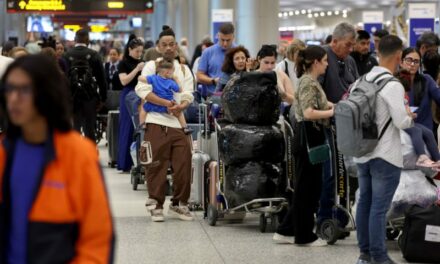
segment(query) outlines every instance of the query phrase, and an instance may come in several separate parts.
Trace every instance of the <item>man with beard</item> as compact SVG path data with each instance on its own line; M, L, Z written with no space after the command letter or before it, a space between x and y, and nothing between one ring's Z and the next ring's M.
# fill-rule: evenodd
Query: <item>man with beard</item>
M370 50L370 39L371 39L370 35L367 31L363 30L358 30L356 36L356 44L354 45L353 52L349 55L355 60L357 67L358 72L361 76L369 72L373 67L378 65L377 60L371 55Z

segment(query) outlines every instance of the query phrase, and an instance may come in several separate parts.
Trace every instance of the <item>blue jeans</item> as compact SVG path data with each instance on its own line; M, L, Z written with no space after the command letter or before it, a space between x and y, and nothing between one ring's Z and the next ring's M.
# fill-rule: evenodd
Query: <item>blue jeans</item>
M388 256L385 243L386 229L386 214L389 209L395 192L399 184L401 169L381 159L374 159L362 164L358 164L358 168L360 196L358 203L356 218L358 245L361 252L370 255L375 261L380 262L388 260Z

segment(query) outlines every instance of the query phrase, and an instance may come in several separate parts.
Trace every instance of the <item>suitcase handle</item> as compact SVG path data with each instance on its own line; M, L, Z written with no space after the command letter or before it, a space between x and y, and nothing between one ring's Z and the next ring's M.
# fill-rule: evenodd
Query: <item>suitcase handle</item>
M204 126L202 136L204 136L206 139L208 136L209 131L208 122L208 108L207 104L203 103L202 103L200 104L199 105L199 113L200 111L199 118L199 125L202 125L202 122L201 117L203 113L204 119Z

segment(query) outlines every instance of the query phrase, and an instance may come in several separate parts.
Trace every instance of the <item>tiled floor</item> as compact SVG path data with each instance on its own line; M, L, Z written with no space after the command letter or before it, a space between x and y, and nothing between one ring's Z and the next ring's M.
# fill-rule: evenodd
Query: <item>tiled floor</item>
M167 218L164 223L153 223L148 216L144 204L147 196L145 186L139 186L139 190L133 191L130 184L130 175L121 173L107 167L107 150L102 144L100 148L101 158L108 187L116 226L117 236L116 259L118 264L168 263L185 264L215 264L219 263L236 264L253 263L251 264L267 263L274 264L279 263L336 264L355 263L358 253L354 232L346 240L340 241L335 245L322 248L301 248L290 245L279 245L272 242L272 233L259 233L258 228L258 218L251 215L241 224L231 224L221 221L214 227L209 226L202 216L202 212L197 212L195 221L189 222L184 222L174 218ZM406 263L398 250L396 242L389 242L388 246L391 256L399 263Z

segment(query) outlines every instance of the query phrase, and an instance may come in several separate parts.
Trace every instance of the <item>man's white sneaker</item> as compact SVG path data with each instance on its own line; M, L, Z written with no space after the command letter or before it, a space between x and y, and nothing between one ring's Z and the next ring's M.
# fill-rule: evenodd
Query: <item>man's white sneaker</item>
M154 199L148 198L146 204L147 210L150 211L156 208L157 203L159 203Z
M169 212L178 216L179 218L180 219L186 221L192 221L193 219L193 217L190 211L189 210L188 206L184 205L185 206L179 205L181 206L174 206L171 204L170 203Z
M152 209L154 210L150 210L151 216L152 221L155 222L164 222L165 218L164 220L163 209Z
M327 241L324 240L320 238L319 238L313 242L305 244L295 244L296 246L307 247L319 247L328 246Z
M276 233L275 233L273 237L273 240L278 243L285 244L294 244L294 237L292 236L286 236Z

